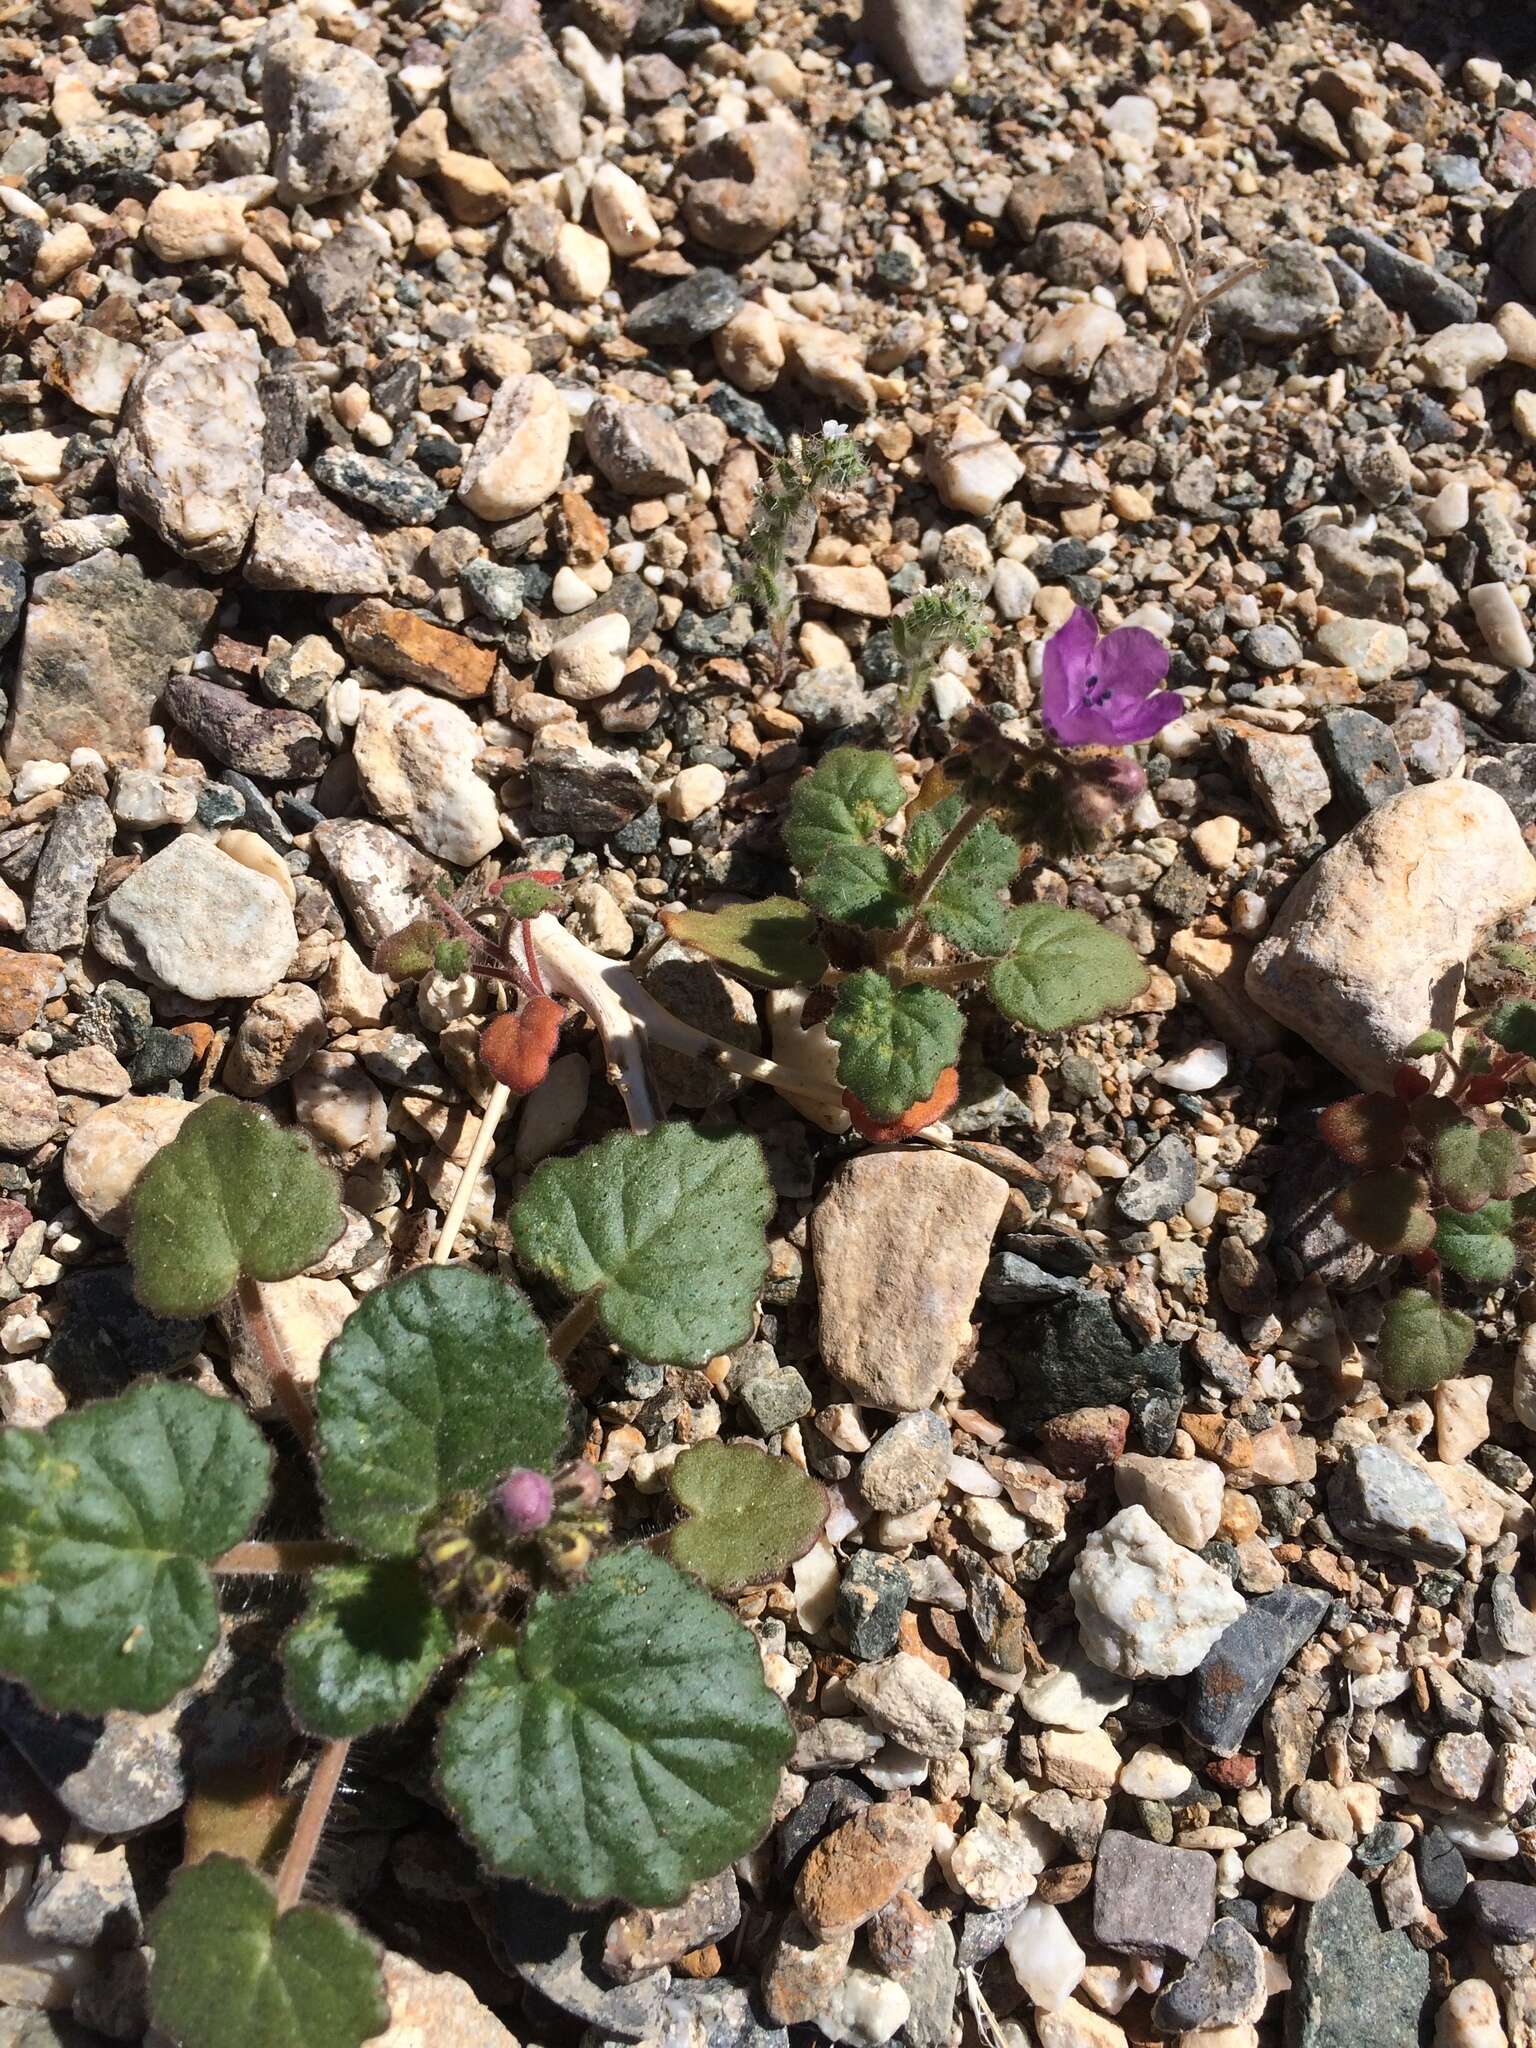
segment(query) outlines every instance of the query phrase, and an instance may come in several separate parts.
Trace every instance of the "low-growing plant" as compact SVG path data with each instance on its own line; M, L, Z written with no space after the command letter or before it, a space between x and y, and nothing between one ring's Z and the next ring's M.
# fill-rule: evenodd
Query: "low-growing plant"
M852 488L867 476L867 464L858 443L845 432L828 429L823 435L792 439L787 452L774 463L763 489L759 492L744 541L740 594L763 615L774 651L777 675L781 679L787 659L789 630L797 595L792 565L806 554L814 536L819 509L826 496Z
M334 1177L304 1141L250 1105L215 1098L198 1107L141 1176L128 1243L138 1298L154 1314L240 1316L313 1463L325 1529L314 1541L251 1540L269 1499L271 1447L240 1403L183 1383L147 1382L46 1425L0 1433L0 1667L50 1710L155 1712L197 1681L220 1637L219 1582L234 1574L289 1574L307 1582L306 1608L280 1646L287 1698L297 1726L323 1742L274 1885L256 1864L219 1848L180 1869L151 1925L153 2019L180 2048L354 2048L388 2023L375 1944L342 1913L302 1902L304 1884L351 1740L405 1720L433 1696L440 1795L490 1870L587 1902L670 1905L756 1844L768 1827L792 1732L748 1630L711 1596L778 1573L821 1533L827 1498L795 1465L749 1444L702 1444L679 1455L669 1475L679 1520L648 1542L616 1542L599 1470L573 1453L570 1409L559 1362L591 1328L643 1361L695 1367L750 1336L773 1198L761 1150L752 1136L667 1123L540 1165L511 1209L511 1236L526 1270L574 1301L552 1333L510 1281L438 1263L390 1280L366 1297L324 1352L312 1400L294 1381L261 1287L312 1267L344 1227ZM284 1812L267 1786L252 1838L264 1845Z
M1319 1117L1319 1133L1339 1157L1358 1172L1334 1196L1334 1214L1352 1238L1382 1255L1405 1257L1418 1281L1388 1302L1375 1355L1382 1383L1396 1396L1422 1393L1461 1370L1473 1348L1477 1331L1471 1314L1443 1300L1445 1275L1471 1299L1486 1297L1507 1282L1536 1244L1536 1190L1521 1187L1530 1117L1519 1101L1536 1048L1536 1001L1520 994L1487 1010L1466 1012L1456 1023L1467 1037L1456 1051L1445 1033L1430 1029L1408 1049L1411 1057L1396 1069L1390 1090L1363 1092L1331 1104ZM1536 959L1522 948L1501 948L1506 968L1518 979L1536 986ZM1434 1062L1429 1075L1414 1060Z

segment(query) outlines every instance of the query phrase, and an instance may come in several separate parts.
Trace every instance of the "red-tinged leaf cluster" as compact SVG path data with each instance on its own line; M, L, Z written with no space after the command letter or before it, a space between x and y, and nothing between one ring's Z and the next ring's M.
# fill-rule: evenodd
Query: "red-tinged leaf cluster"
M519 1011L497 1014L482 1031L479 1048L482 1061L495 1079L516 1095L529 1094L546 1076L557 1046L564 1015L561 1005L547 995L527 999Z
M1318 1124L1319 1135L1347 1163L1368 1171L1396 1166L1405 1156L1409 1120L1402 1101L1379 1091L1354 1095L1333 1103L1321 1112Z
M896 1119L881 1120L872 1116L849 1090L844 1090L842 1100L854 1129L869 1142L896 1142L910 1137L947 1115L957 1100L959 1083L957 1067L949 1066L942 1071L933 1092L923 1101L913 1104Z

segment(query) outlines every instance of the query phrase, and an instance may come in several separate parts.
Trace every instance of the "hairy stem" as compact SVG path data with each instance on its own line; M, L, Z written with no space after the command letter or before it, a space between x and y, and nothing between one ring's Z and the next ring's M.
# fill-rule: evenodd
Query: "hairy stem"
M548 1352L557 1363L563 1363L594 1325L597 1318L600 1289L594 1288L580 1298L550 1333L547 1342Z
M210 1568L217 1575L305 1575L322 1567L354 1562L356 1553L345 1543L322 1540L281 1540L277 1541L254 1541L237 1544L213 1561Z
M292 1909L299 1902L343 1772L351 1744L349 1738L326 1742L312 1774L276 1884L276 1903L279 1914Z
M916 984L948 990L966 987L986 978L996 963L995 957L988 957L909 966L904 969L903 980L908 984Z
M274 1398L292 1430L306 1448L312 1443L314 1432L313 1410L308 1398L296 1379L284 1345L267 1312L259 1283L242 1275L237 1286L237 1303L246 1332L259 1353L268 1375Z

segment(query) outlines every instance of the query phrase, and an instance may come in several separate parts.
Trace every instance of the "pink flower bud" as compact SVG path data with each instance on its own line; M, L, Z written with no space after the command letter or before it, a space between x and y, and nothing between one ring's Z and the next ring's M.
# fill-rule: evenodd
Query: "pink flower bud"
M529 1468L516 1468L504 1478L496 1494L497 1504L511 1532L518 1536L529 1535L545 1526L550 1519L554 1506L554 1489L548 1477Z

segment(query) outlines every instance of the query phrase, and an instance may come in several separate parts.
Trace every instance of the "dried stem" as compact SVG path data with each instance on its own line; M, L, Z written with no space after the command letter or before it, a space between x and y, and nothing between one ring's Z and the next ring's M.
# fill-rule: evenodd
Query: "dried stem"
M311 1445L314 1434L313 1412L308 1397L298 1383L283 1343L267 1312L259 1283L243 1276L237 1284L237 1303L246 1332L260 1354L268 1375L274 1397L289 1425L307 1449Z
M966 987L985 978L996 964L996 956L909 966L905 968L903 978L908 983L950 990Z
M276 1885L276 1903L279 1914L292 1909L299 1902L339 1784L351 1745L349 1738L326 1742L312 1773Z
M444 1265L450 1260L479 1176L492 1147L497 1127L510 1099L510 1090L499 1081L493 1086L459 1181L432 1254L432 1264Z
M597 1318L600 1290L593 1288L580 1298L550 1333L547 1343L548 1352L556 1362L563 1363L594 1325Z
M1249 259L1212 281L1202 282L1198 276L1203 225L1203 205L1197 200L1192 209L1187 236L1177 237L1170 233L1162 237L1171 255L1182 295L1181 307L1154 402L1165 406L1176 391L1183 349L1213 303L1247 277L1264 267L1263 259ZM1186 249L1194 251L1195 264L1192 268Z
M355 1552L345 1543L322 1540L247 1541L234 1546L212 1562L210 1569L218 1575L305 1575L321 1567L354 1562Z

